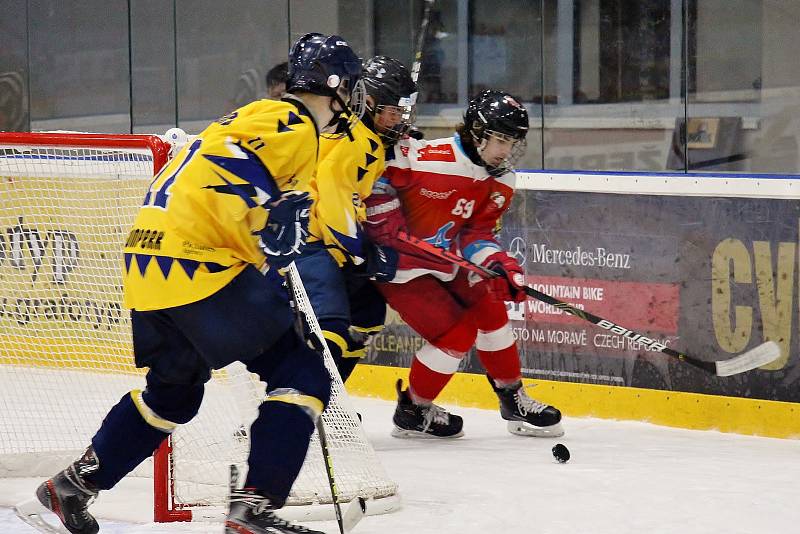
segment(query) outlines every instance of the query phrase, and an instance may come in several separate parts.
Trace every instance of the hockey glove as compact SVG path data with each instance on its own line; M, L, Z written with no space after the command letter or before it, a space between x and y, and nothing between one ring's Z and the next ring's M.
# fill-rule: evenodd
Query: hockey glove
M301 252L306 243L308 232L310 209L312 202L307 193L301 193L294 191L287 191L274 201L267 203L264 207L269 211L267 223L259 233L260 239L260 245L266 256L270 266L280 269L287 267Z
M522 287L526 284L522 268L516 260L505 252L496 252L488 257L483 263L484 266L496 272L500 273L500 276L487 280L488 288L489 292L498 300L503 301L523 302L528 298Z
M422 131L417 128L417 127L412 125L412 126L407 129L406 135L411 138L418 140L422 140L424 139L424 135Z
M393 244L398 233L406 228L406 220L401 208L399 199L387 195L375 194L367 199L367 220L364 225L365 232L371 241L382 244Z
M397 270L398 258L398 253L393 248L385 246L381 246L374 243L367 244L365 267L367 276L379 282L388 282L394 279Z
M406 232L406 220L401 208L400 201L395 197L383 194L374 194L367 199L367 212L368 218L364 226L367 236L374 242L384 247L389 246L402 256L398 260L401 269L424 269L447 273L453 273L453 265L449 261L441 259L424 252L420 252L418 248L398 239L397 236L402 232Z

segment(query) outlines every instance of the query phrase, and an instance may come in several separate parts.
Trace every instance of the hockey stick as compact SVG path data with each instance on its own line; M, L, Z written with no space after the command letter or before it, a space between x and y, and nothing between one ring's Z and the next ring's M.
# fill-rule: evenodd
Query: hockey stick
M290 295L299 323L300 334L305 336L305 332L310 332L311 336L307 339L324 360L333 360L318 321L309 300L296 265L293 263L288 266L286 280ZM335 481L333 459L329 449L327 436L321 416L317 418L316 425L330 489L336 518L340 534L349 533L366 514L366 501L359 496L351 502L343 516L342 513L338 489Z
M587 312L539 291L530 286L524 286L523 289L527 295L572 315L626 338L643 344L651 350L656 350L710 373L725 377L749 371L771 362L780 357L780 348L775 341L767 341L744 353L729 359L720 361L704 361L667 347L664 343L645 336L608 320ZM471 272L476 273L485 278L494 278L501 274L473 263L458 255L404 232L400 232L397 237L402 241L430 254L449 261Z
M410 75L413 82L417 83L421 69L421 68L424 43L430 19L430 12L435 0L425 0L425 6L419 32L417 38L415 52Z

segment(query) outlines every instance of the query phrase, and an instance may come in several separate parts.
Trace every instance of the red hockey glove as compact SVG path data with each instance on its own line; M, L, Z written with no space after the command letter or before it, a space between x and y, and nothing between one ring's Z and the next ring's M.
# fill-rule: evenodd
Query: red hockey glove
M396 198L391 197L387 195L373 195L367 199L367 220L364 225L365 232L371 241L382 245L393 245L396 237L399 232L405 228L406 224L405 217L400 206L400 201Z
M522 288L525 284L524 273L522 268L516 260L505 252L496 252L488 257L483 263L484 266L496 272L500 273L501 276L487 280L489 292L498 300L505 301L523 302L527 299L527 295Z
M404 270L413 269L424 269L447 273L452 273L453 265L448 261L418 250L415 246L408 244L396 238L400 233L406 231L406 220L398 199L387 195L376 194L371 196L367 200L367 214L368 218L364 225L365 232L370 241L385 247L390 247L400 254L399 268Z

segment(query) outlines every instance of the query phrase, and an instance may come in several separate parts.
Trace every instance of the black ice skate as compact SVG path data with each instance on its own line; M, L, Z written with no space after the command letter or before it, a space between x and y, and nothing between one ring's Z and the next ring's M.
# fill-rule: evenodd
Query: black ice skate
M455 438L463 436L463 421L461 417L450 413L435 404L425 405L418 405L413 403L407 390L402 390L402 380L398 380L396 387L398 394L398 404L393 419L395 427L392 431L392 436L400 438Z
M324 532L308 529L302 526L287 522L275 515L275 508L267 497L262 496L251 489L246 488L239 490L233 490L230 496L230 508L225 525L225 534L325 534Z
M517 435L539 437L558 437L563 435L564 431L560 423L561 419L561 413L557 408L540 402L528 396L521 382L502 388L498 388L491 377L486 375L500 401L500 410L502 418L508 421L507 427L509 432Z
M59 473L39 486L36 491L38 503L34 500L18 505L14 510L21 519L40 531L58 533L63 532L62 527L52 525L44 519L39 503L58 517L65 528L72 534L96 534L99 530L99 525L93 516L89 514L88 507L98 494L98 490L83 478L99 469L99 461L92 447L89 447L81 458Z

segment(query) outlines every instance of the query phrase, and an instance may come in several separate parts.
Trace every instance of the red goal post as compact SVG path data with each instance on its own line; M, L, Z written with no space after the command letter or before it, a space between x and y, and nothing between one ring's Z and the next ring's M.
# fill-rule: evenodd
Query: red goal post
M122 245L153 176L166 164L174 147L162 136L58 132L48 133L0 133L0 305L0 412L9 420L0 431L0 477L49 476L74 459L88 443L108 409L128 390L141 386L143 373L133 365L129 318L121 303ZM245 465L248 445L246 433L264 394L264 385L238 364L215 372L196 420L179 428L133 476L153 476L155 521L181 521L223 518L229 464ZM386 513L399 507L397 487L386 475L359 422L340 380L334 380L331 407L323 414L342 503L358 497L368 499L368 513ZM331 499L319 446L315 440L289 500L289 518L332 519Z

